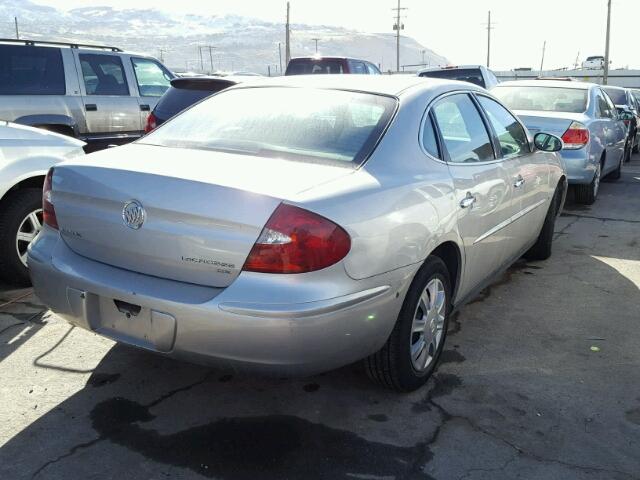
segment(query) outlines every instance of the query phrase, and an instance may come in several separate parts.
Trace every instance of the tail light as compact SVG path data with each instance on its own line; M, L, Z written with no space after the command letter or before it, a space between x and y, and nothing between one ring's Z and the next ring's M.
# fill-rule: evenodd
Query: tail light
M148 116L147 119L144 131L147 133L151 132L153 130L157 127L157 119L153 113L152 111Z
M43 189L42 205L43 211L43 223L55 229L59 228L53 203L51 202L52 190L52 181L54 170L54 168L50 168L45 178Z
M579 149L585 146L589 141L589 131L586 126L581 123L574 121L569 127L562 137L564 144L564 149Z
M265 273L304 273L318 270L331 266L344 258L350 250L351 244L350 236L344 229L327 219L309 211L291 205L281 204L272 215L263 229L260 236L253 247L242 270Z

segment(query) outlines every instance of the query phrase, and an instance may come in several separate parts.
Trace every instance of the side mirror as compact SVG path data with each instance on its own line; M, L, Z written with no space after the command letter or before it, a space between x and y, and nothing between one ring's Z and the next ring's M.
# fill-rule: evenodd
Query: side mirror
M630 121L634 119L634 113L630 111L626 110L620 110L619 114L619 118L624 121Z
M557 152L563 149L563 144L562 140L558 137L554 135L546 133L537 133L534 137L534 144L537 149L541 151L548 152Z

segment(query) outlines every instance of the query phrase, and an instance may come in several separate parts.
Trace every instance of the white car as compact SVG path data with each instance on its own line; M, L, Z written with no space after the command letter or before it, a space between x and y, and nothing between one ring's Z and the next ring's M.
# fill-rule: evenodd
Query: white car
M24 286L30 284L26 261L27 248L41 229L42 219L42 188L48 168L65 160L84 154L84 142L67 136L35 128L0 121L0 280L18 286Z
M605 63L605 58L602 56L589 56L582 64L582 69L594 69L599 70L604 69Z

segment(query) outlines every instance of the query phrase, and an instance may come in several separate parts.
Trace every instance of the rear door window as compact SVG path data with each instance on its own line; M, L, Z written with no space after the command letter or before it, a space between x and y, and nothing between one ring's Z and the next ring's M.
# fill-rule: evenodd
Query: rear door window
M80 54L79 57L87 95L96 95L129 96L129 90L122 62L120 57L111 55L89 54Z
M606 98L604 93L602 91L598 90L596 94L597 105L598 113L599 118L613 118L613 112L609 103Z
M0 45L0 95L64 95L66 91L64 70L61 52L59 48L12 45Z
M373 75L377 75L381 74L380 70L374 65L371 63L367 62L366 64L367 68L369 74Z
M423 126L421 142L425 150L432 156L439 159L441 158L436 137L434 126L430 114L425 119Z
M155 61L148 59L131 57L131 59L140 95L145 96L158 97L163 95L170 86L170 80L174 77L168 70Z
M478 110L467 94L454 94L446 97L435 104L432 110L441 133L445 148L449 156L449 161L453 163L471 163L495 160L495 156L489 135Z

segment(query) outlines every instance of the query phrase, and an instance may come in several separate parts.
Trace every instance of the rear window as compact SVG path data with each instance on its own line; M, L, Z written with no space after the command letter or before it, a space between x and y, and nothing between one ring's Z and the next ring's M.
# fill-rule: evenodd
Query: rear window
M370 94L333 90L274 87L231 89L204 101L171 120L142 139L140 143L174 147L192 148L313 162L360 163L370 154L391 118L398 102L395 98Z
M424 77L463 81L468 82L479 86L485 88L486 86L480 69L474 68L476 69L448 69L424 72L420 73L420 77Z
M285 75L295 75L318 74L340 74L345 73L343 69L343 61L336 59L321 59L317 60L313 59L296 59L290 61L286 70Z
M63 65L61 52L58 48L11 45L0 45L0 95L64 95L66 91Z
M160 99L155 107L155 111L163 115L163 117L168 118L178 113L205 98L223 89L223 87L213 90L210 89L204 90L179 88L171 87Z
M493 94L512 110L550 111L555 112L581 113L586 112L588 91L587 89L579 89L552 87L521 86L499 86L491 90Z
M615 105L626 105L627 103L626 94L624 90L613 89L609 88L602 88L609 96L612 101Z

